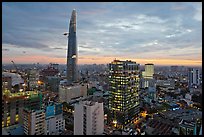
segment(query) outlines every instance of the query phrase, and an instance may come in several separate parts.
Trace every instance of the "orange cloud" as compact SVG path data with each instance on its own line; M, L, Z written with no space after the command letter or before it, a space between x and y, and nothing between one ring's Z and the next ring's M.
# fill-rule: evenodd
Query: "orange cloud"
M106 64L111 62L115 59L124 60L131 60L143 65L147 63L152 63L156 65L175 65L194 66L201 66L202 64L202 60L194 60L176 59L150 59L126 58L110 57L89 56L88 56L80 56L78 60L78 64ZM66 58L59 58L46 56L40 55L42 56L19 56L14 58L10 58L6 57L2 59L2 62L5 63L10 63L12 59L16 64L21 64L36 63L38 62L42 64L55 63L62 64L66 64Z

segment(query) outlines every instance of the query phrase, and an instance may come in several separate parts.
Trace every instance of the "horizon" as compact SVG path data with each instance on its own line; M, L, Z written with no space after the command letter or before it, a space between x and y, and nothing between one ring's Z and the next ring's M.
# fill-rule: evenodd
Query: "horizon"
M63 36L64 32L68 31L68 25L72 10L76 8L77 16L77 28L78 64L107 64L116 58L120 60L130 60L135 61L140 64L152 63L157 66L193 66L202 67L202 2L174 3L176 2L159 3L149 2L123 3L119 2L113 3L96 2L86 3L79 2L49 3L44 2L40 3L36 2L31 4L26 2L21 3L3 2L2 5L2 64L11 64L11 59L17 64L32 64L38 62L41 64L48 64L51 62L56 62L59 64L66 64L67 44L67 38ZM120 10L120 13L115 11Z
M153 64L154 66L159 67L169 67L173 66L184 67L197 67L202 68L202 64L201 66L191 65L163 65ZM99 64L95 63L92 63L88 64L76 64L80 66L81 65L107 65L111 63ZM18 64L14 63L17 65L33 65L38 63L25 63L27 64L23 63ZM11 63L4 63L1 65L14 65ZM47 63L43 64L39 63L39 65L48 65L51 63ZM141 66L145 66L145 64L141 64L137 62L135 62ZM57 63L56 64L60 65L65 65L66 67L66 64L61 64ZM52 63L54 64L55 64L55 63Z

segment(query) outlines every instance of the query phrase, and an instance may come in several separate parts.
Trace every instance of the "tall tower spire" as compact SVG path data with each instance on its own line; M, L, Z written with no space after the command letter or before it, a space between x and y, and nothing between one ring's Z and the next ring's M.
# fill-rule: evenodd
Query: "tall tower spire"
M68 44L67 61L67 77L68 83L70 83L74 82L78 80L78 72L77 63L78 59L77 48L76 31L76 11L75 8L72 12L72 13L69 26Z

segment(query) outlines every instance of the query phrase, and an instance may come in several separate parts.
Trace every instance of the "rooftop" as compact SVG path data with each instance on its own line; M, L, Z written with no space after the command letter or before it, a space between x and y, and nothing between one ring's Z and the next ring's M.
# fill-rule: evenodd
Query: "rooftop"
M19 124L15 125L7 127L2 128L2 135L24 135L23 125Z

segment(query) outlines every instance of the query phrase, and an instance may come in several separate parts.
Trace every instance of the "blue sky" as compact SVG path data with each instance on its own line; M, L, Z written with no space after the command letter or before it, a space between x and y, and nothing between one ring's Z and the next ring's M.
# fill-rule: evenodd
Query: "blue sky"
M38 3L34 2L24 3L9 3L4 2L2 5L2 29L2 51L3 63L9 63L9 60L16 60L17 63L34 63L38 62L43 63L48 63L52 58L61 63L64 64L66 63L67 38L61 35L68 30L69 19L74 8L77 12L77 38L79 54L79 63L109 63L109 60L115 58L139 60L177 60L194 61L201 64L202 60L202 3L194 2L182 2L171 3L147 2L143 3L139 2L115 3L117 2L74 2L66 2L64 3L60 2ZM155 64L160 64L158 61ZM34 57L32 59L28 57Z

